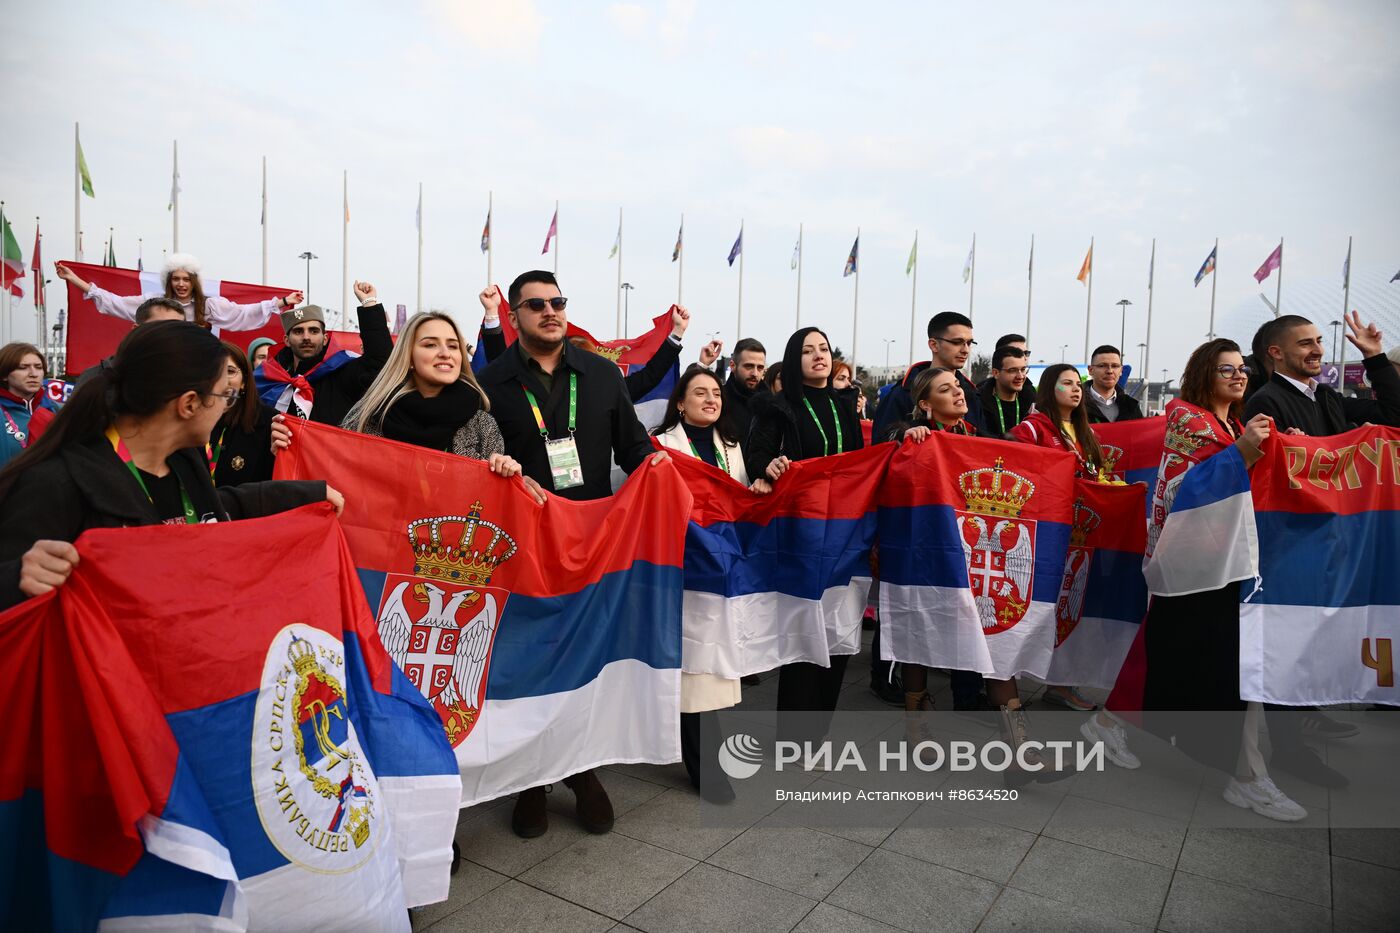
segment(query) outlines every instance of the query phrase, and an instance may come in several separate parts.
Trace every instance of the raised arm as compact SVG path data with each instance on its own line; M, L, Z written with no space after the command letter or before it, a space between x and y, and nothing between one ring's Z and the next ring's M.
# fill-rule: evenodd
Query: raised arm
M84 294L85 299L93 301L99 313L134 322L137 309L147 296L143 295L129 296L118 296L81 278L63 263L55 263L55 270L60 279L76 288Z
M294 291L285 296L246 304L235 303L221 296L209 296L206 300L206 319L213 326L232 331L247 331L260 329L275 315L286 308L293 307L304 300L301 291Z

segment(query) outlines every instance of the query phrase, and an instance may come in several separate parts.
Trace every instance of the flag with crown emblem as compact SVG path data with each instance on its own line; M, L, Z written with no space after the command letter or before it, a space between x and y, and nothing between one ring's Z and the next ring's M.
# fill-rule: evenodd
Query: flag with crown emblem
M644 464L615 497L578 503L551 496L541 508L518 480L498 477L482 462L312 423L297 424L295 443L277 459L277 478L322 477L345 494L347 505L340 518L385 650L437 712L463 775L463 807L558 780L590 768L618 762L668 763L679 760L682 558L691 497L671 463Z
M1056 633L1056 607L1064 575L1075 497L1073 456L1061 451L936 432L921 444L905 443L891 461L881 492L878 522L882 655L888 660L971 671L1002 679L1026 673L1043 678L1051 665Z

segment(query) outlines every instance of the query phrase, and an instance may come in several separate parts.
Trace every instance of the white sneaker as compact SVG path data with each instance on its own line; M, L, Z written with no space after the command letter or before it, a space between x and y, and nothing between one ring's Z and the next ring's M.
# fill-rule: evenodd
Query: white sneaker
M1117 720L1112 720L1109 726L1102 725L1097 714L1089 717L1080 727L1081 734L1090 742L1103 742L1106 756L1111 763L1121 768L1132 770L1141 767L1141 761L1128 749L1125 731Z
M1249 809L1258 814L1274 820L1289 822L1303 820L1308 814L1304 808L1289 798L1267 777L1261 776L1248 783L1242 783L1232 776L1223 793L1223 798L1229 803L1237 807Z

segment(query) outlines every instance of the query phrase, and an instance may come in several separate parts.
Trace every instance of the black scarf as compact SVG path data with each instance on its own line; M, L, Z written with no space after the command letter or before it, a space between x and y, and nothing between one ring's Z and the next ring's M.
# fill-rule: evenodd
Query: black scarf
M451 451L454 434L471 420L481 408L481 397L477 390L462 380L446 385L436 397L424 397L417 391L411 391L393 404L383 418L382 430L385 437L418 446L443 451Z

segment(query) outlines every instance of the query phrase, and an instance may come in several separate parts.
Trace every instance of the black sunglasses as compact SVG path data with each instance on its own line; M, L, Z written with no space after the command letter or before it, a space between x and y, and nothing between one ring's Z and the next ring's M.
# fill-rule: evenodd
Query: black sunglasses
M535 313L543 312L547 304L555 311L564 311L568 301L566 297L559 296L550 299L538 298L524 299L511 309L517 311L527 306Z

